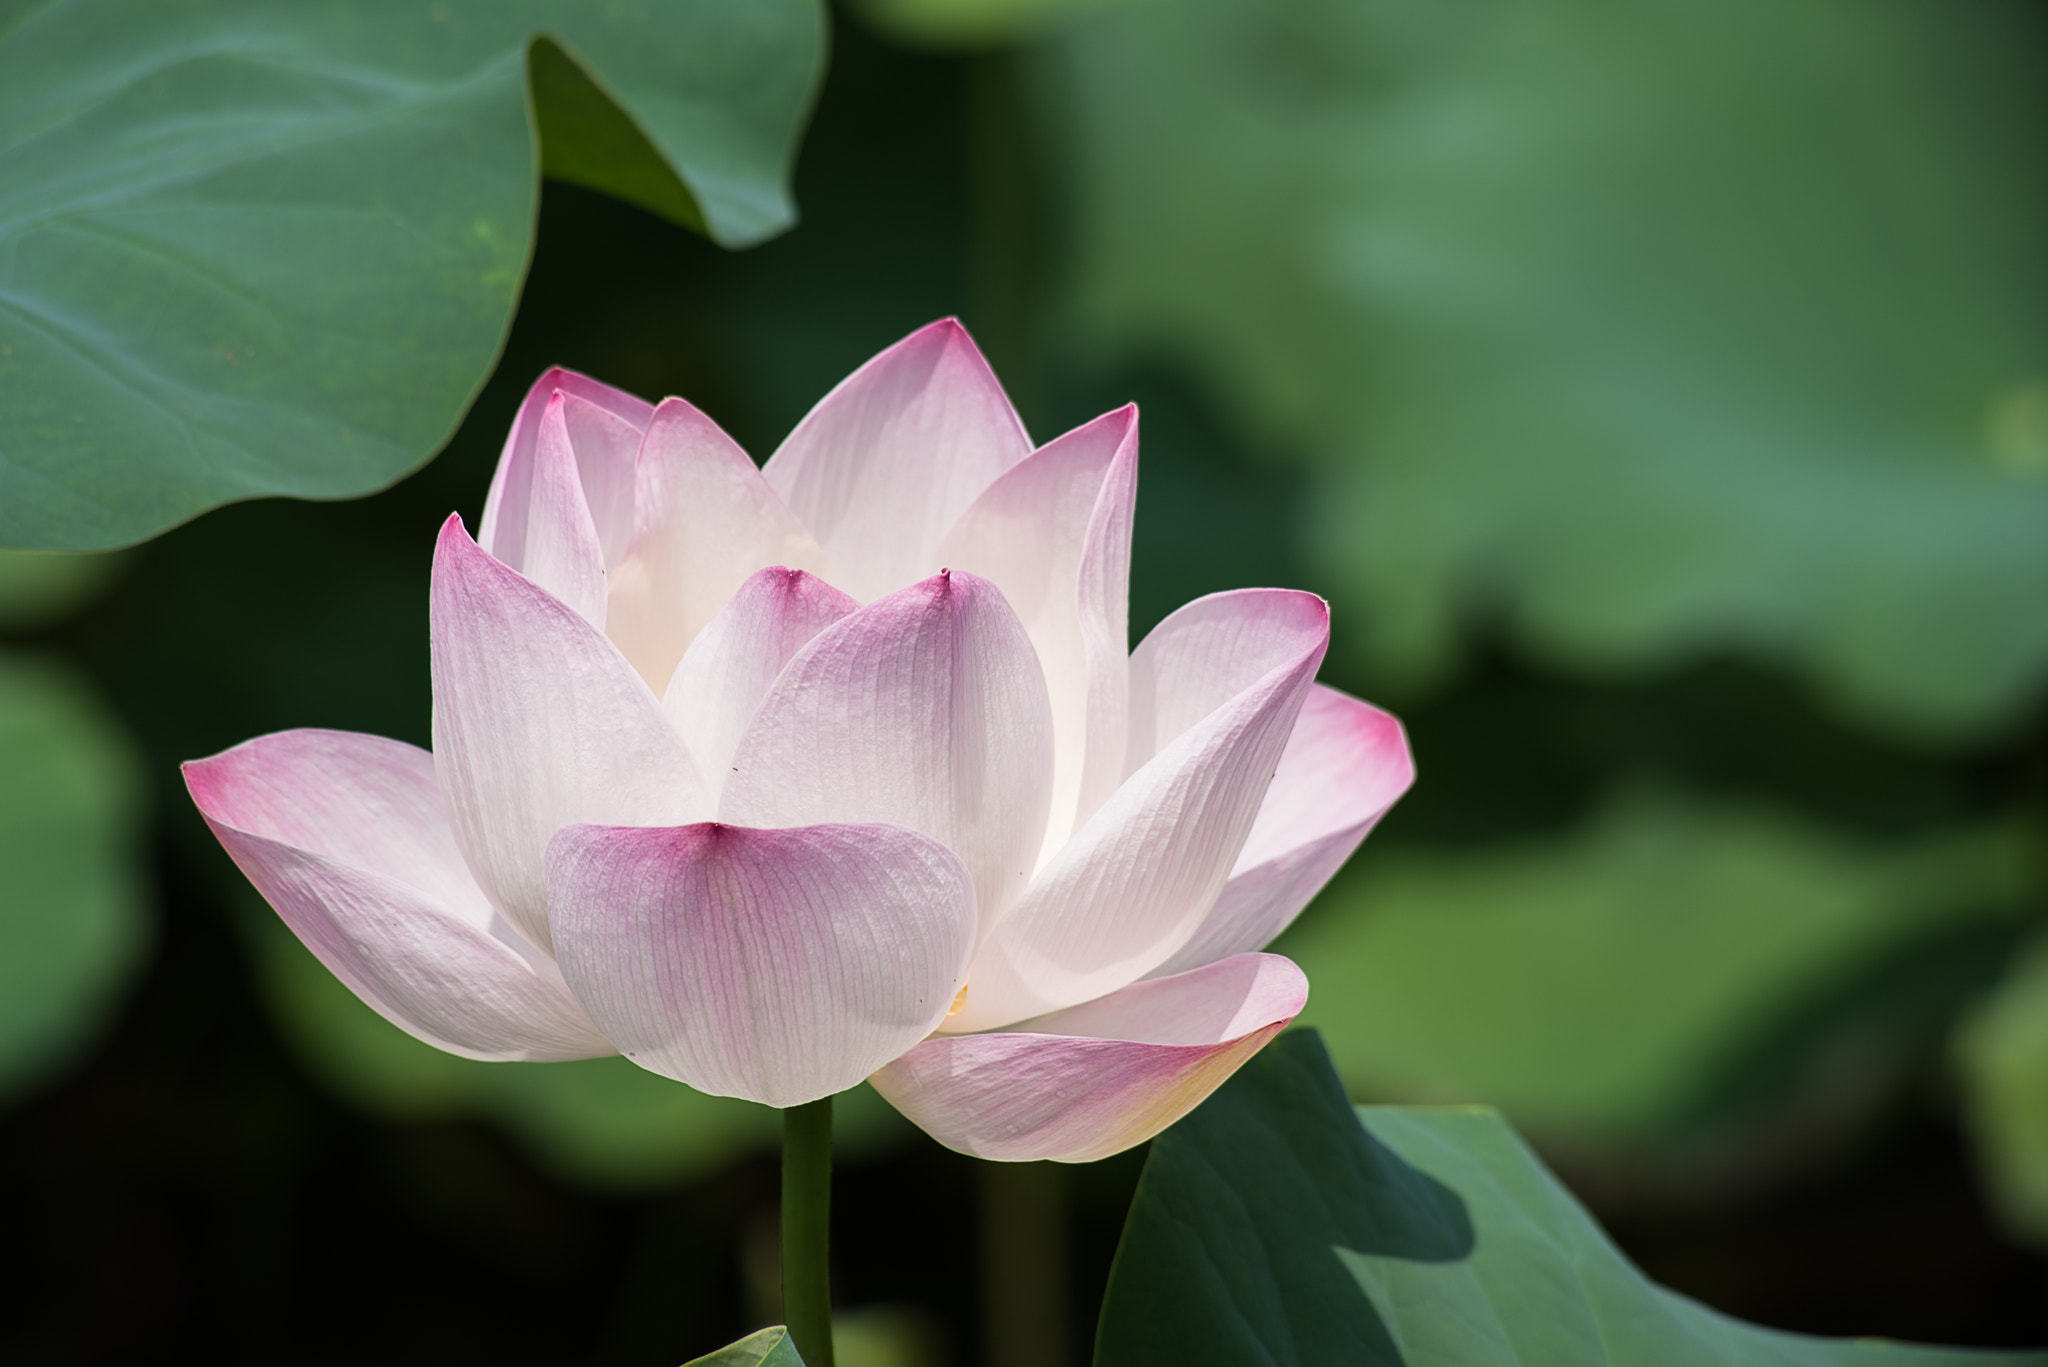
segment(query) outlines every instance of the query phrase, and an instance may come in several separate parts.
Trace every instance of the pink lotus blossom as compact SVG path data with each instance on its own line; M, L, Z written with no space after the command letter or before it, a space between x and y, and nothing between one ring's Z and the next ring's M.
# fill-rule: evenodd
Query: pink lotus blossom
M542 376L519 411L474 541L454 516L438 538L430 587L434 752L372 736L310 729L265 736L185 768L192 797L231 856L311 950L372 1008L419 1039L473 1059L553 1061L614 1053L704 1091L788 1108L871 1079L882 1095L947 1146L987 1158L1089 1160L1143 1141L1186 1112L1299 1013L1308 984L1291 961L1258 951L1296 915L1412 780L1411 758L1393 717L1313 681L1327 643L1327 606L1313 594L1262 588L1190 602L1127 650L1126 599L1138 449L1136 409L1115 411L1036 449L971 340L948 320L893 345L835 388L759 469L715 424L680 398L653 405L561 369Z

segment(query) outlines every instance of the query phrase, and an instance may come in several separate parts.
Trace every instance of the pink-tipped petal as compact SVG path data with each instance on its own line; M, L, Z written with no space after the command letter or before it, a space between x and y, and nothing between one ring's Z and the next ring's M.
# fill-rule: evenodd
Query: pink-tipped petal
M873 1075L875 1090L941 1143L960 1152L997 1161L1093 1161L1153 1137L1198 1104L1296 1017L1307 999L1307 981L1296 966L1280 956L1247 953L1179 976L1134 984L1101 999L1023 1023L1010 1032L933 1037Z
M1050 711L1042 675L1022 626L994 586L968 573L942 574L870 605L823 630L788 663L754 716L725 775L720 818L745 826L793 826L837 822L888 822L925 832L960 855L973 878L983 923L1009 905L1028 879L1040 846L1050 798L1052 762Z
M1314 594L1285 589L1243 589L1213 594L1190 602L1163 619L1132 652L1130 663L1130 715L1125 762L1126 775L1134 773L1173 741L1265 675L1279 658L1293 658L1301 641L1328 638L1328 607Z
M454 516L445 523L436 549L430 603L435 752L457 842L478 882L505 917L543 947L549 944L543 859L547 841L559 827L579 822L673 825L710 816L712 800L681 738L668 723L656 698L611 643L572 610L478 548Z
M567 420L568 397L557 392L545 409L536 441L522 574L570 607L599 630L603 630L606 608L606 576L603 550L588 503Z
M664 690L688 645L752 574L773 564L823 574L825 555L744 452L705 415L681 399L670 398L655 410L640 445L631 549L612 574L606 631L653 689Z
M1215 903L1250 830L1329 639L1327 606L1312 594L1281 590L1246 590L1197 600L1163 621L1132 656L1133 736L1156 737L1163 717L1179 726L1039 871L1024 894L986 937L971 968L968 994L948 1030L981 1031L1101 996L1145 976L1187 942ZM1174 691L1184 687L1211 694L1209 711L1184 719ZM1201 646L1230 652L1228 663L1200 658Z
M996 584L1023 622L1045 674L1052 707L1055 749L1053 798L1043 852L1055 851L1121 781L1128 708L1127 600L1138 452L1137 410L1133 406L1105 415L1054 440L1000 476L957 521L937 552L941 563L978 574Z
M573 450L586 505L602 551L603 563L608 570L616 567L629 551L634 530L638 455L647 421L636 424L604 407L572 393L565 393L563 412L569 441Z
M574 1000L548 960L501 921L470 877L452 835L428 752L379 737L306 729L263 737L183 767L188 790L225 849L303 943L356 994L393 1024L436 1047L468 1057L497 1060L592 1058L614 1052Z
M858 609L858 604L811 573L773 566L752 576L696 637L678 665L663 700L664 710L690 747L699 769L714 790L721 788L742 735L786 663L819 632Z
M567 828L549 846L548 871L562 971L580 1001L623 1053L643 1067L704 1091L787 1108L844 1090L924 1037L942 1019L962 977L974 934L972 886L959 859L938 842L899 827L874 825L758 830L709 823L672 829Z
M523 569L534 456L541 421L550 400L557 391L585 400L638 430L645 428L654 409L637 397L557 366L543 373L528 392L514 420L494 475L479 528L478 543L513 569Z
M830 556L831 580L865 603L900 589L941 567L933 558L941 537L993 479L1031 453L1029 437L983 357L958 321L947 319L919 330L871 359L828 394L794 430L762 470L764 476Z
M1414 766L1403 730L1394 716L1319 683L1310 690L1246 843L1216 905L1188 943L1152 975L1161 977L1265 946L1292 922L1414 780Z

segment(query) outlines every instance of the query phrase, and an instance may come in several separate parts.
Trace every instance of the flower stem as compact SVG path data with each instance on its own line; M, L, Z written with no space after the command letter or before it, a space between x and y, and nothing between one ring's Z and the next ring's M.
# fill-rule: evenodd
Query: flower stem
M832 1100L831 1096L785 1110L782 1166L781 1255L784 1318L806 1367L834 1367L829 1279L829 1251Z

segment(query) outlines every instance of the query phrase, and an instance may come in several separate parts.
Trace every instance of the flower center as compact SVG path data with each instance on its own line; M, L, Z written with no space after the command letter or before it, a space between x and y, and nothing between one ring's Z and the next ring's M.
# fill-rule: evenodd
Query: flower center
M946 1019L950 1020L959 1014L963 1008L969 989L967 985L963 985L954 998L947 1013Z

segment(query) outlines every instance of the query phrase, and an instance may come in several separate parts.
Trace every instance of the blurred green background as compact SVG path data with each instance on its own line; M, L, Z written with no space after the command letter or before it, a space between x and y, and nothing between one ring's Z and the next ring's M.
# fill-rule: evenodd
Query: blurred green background
M799 156L796 230L741 253L591 190L545 182L535 258L502 360L447 450L416 476L361 502L232 505L111 558L0 557L0 1221L9 1229L0 1358L65 1364L155 1356L319 1362L678 1362L751 1328L772 1283L773 1114L695 1095L619 1061L511 1067L453 1060L397 1034L335 985L251 894L183 799L175 764L273 729L313 724L427 740L426 581L434 529L451 508L475 521L506 424L531 377L558 362L646 395L685 394L764 456L816 398L874 350L941 314L967 320L1040 439L1132 398L1144 412L1132 632L1199 592L1264 582L1315 588L1336 605L1328 680L1398 710L1410 727L1420 782L1280 945L1311 974L1309 1010L1357 1099L1500 1104L1656 1277L1731 1312L1780 1327L1988 1344L2048 1341L2048 178L2048 14L2016 0L873 0L833 16L829 75ZM842 1108L840 1294L865 1313L847 1361L987 1362L981 1270L1003 1263L977 1215L1017 1200L864 1093ZM1139 1154L1035 1177L1071 1310L1052 1360L1080 1362Z

